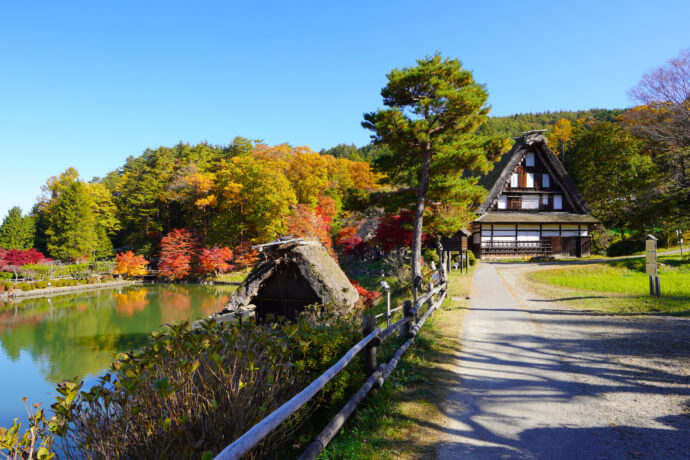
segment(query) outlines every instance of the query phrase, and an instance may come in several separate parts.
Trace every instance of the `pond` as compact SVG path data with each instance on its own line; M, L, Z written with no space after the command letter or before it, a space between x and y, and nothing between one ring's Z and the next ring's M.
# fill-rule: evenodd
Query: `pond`
M46 407L54 402L55 384L65 379L86 378L88 385L109 366L115 353L136 349L145 343L147 336L163 324L185 320L195 320L220 310L229 298L232 288L223 286L141 284L115 289L106 289L69 295L24 300L16 303L0 302L0 426L9 427L14 417L26 420L26 412L22 397L28 397L27 403L43 402Z

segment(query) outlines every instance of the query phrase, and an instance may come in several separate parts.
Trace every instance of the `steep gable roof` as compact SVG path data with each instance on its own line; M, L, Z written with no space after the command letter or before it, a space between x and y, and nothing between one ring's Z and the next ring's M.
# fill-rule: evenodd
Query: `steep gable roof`
M547 140L541 131L532 131L524 134L516 139L515 143L509 152L503 155L492 171L480 178L478 183L489 190L487 197L479 207L478 214L483 214L487 212L508 184L512 173L527 153L531 151L537 153L543 160L545 165L551 172L554 182L561 186L566 198L576 212L584 214L591 214L577 188L560 161L547 146Z

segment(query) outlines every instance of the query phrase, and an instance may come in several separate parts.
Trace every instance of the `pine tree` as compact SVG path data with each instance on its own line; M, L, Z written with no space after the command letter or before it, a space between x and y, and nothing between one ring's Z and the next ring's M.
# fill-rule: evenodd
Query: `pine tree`
M472 205L482 197L482 189L476 185L476 180L462 177L464 170L487 171L506 145L505 138L478 136L477 129L487 120L489 109L486 105L488 95L484 88L474 80L471 72L464 69L458 60L443 59L438 54L418 61L418 66L410 68L394 69L388 76L388 82L381 92L386 109L365 114L363 126L373 131L372 139L378 144L387 144L394 153L377 159L377 164L388 176L392 183L405 183L409 186L389 195L399 197L399 208L414 208L414 217L412 251L413 255L412 272L413 279L421 273L421 247L425 209L430 209L437 221L437 231L444 233L470 223Z
M47 237L47 248L50 256L58 259L74 261L93 257L94 253L98 247L99 237L95 216L92 207L92 202L87 186L83 182L77 180L67 183L51 206L49 217L49 227L46 233Z
M31 216L23 216L20 207L13 207L8 213L0 227L0 247L7 249L18 249L22 250L31 248L33 245L35 229L34 221Z

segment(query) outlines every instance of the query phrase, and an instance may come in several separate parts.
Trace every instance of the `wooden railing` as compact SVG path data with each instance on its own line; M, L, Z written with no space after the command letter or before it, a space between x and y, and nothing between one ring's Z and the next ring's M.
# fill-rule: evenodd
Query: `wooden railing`
M540 241L505 241L483 242L481 245L481 252L482 256L489 255L547 255L551 254L552 249L550 240L542 240Z
M404 353L411 345L425 322L442 303L447 295L448 287L446 279L437 286L430 285L430 290L417 298L415 302L408 300L397 310L402 309L404 314L403 318L383 329L376 326L376 317L369 315L363 316L363 339L354 346L337 362L300 392L250 429L220 452L215 458L219 460L238 459L258 444L283 422L310 401L330 381L349 364L358 353L363 352L364 368L368 378L362 386L328 424L301 455L300 459L304 460L315 459L331 441L358 405L373 388L379 388L392 373ZM400 329L407 338L403 345L397 350L389 362L377 365L376 351L378 346ZM428 306L420 319L424 306Z

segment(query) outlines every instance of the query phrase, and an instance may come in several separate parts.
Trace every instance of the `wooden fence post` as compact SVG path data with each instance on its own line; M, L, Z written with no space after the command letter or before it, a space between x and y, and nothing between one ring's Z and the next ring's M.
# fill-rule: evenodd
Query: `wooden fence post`
M411 330L414 325L414 319L412 313L412 302L409 300L405 300L403 304L403 309L404 317L409 319L404 328L405 336L409 336Z
M377 344L375 340L366 345L363 351L364 370L367 377L374 373L377 367L377 361L376 354ZM363 333L363 337L366 337L376 329L376 320L374 315L365 315L362 317Z

